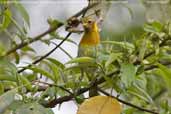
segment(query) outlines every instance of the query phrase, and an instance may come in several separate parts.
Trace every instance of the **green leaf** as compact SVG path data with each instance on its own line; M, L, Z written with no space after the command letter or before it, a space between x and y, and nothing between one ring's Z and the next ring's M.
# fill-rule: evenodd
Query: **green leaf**
M12 81L3 81L3 84L4 88L10 88L17 87L17 83Z
M30 67L26 68L29 69L37 73L39 73L48 78L54 80L54 79L53 75L45 71L45 70L35 66L34 67Z
M7 0L0 0L0 4L7 4Z
M67 66L65 70L67 71L71 71L75 73L80 73L81 68L84 68L88 66L89 65L83 64L76 64L78 65L73 65L68 67Z
M21 50L25 52L29 52L28 51L36 53L36 52L33 48L29 46L26 46L21 49Z
M51 28L57 28L63 25L63 23L55 19L49 18L47 21Z
M137 85L145 90L147 85L147 81L145 75L146 74L143 74L136 76L135 84L136 82Z
M163 25L160 23L156 21L153 22L149 24L145 24L144 29L146 32L157 33L162 31Z
M24 76L20 76L20 80L21 80L23 86L24 86L29 90L31 91L32 89L32 85L30 81Z
M163 27L163 25L159 22L155 21L151 24L152 26L156 31L161 32L161 31Z
M43 99L47 97L54 98L56 95L56 89L58 88L54 87L48 87L42 94L41 96Z
M0 58L0 80L3 80L16 81L16 79L17 75L18 75L16 66L7 60L3 58Z
M127 87L131 86L132 83L135 79L136 72L136 68L133 64L125 63L121 65L121 75L120 73L121 77L121 80L125 85Z
M83 103L84 101L84 96L82 95L83 96L79 96L75 97L75 101L79 104Z
M170 69L165 66L161 64L158 64L159 69L158 69L156 73L160 75L160 77L161 75L164 80L166 84L169 91L170 93L171 91L171 69Z
M49 68L53 73L53 74L54 79L53 77L54 80L52 81L57 82L58 81L59 75L59 67L52 63L46 62L48 61L43 61Z
M65 67L64 64L53 58L47 58L47 60L48 60L54 64L62 69L66 68Z
M36 80L37 76L34 74L25 74L24 76L30 81Z
M30 27L30 18L28 13L21 3L17 0L15 0L14 5L18 10L22 16L29 27Z
M0 56L3 56L5 53L6 52L5 49L4 44L3 46L1 42L0 45Z
M138 57L140 61L142 61L144 57L147 47L147 45L148 39L144 38L141 44Z
M135 96L142 100L143 100L149 103L149 100L147 98L140 94L135 90L132 90L131 89L127 90L128 94L129 92L130 94Z
M86 64L91 63L96 63L94 58L88 57L78 57L76 58L75 58L66 63L66 64L79 63L88 63Z
M14 54L15 58L15 63L18 64L19 64L20 60L20 56L16 50L13 54Z
M123 54L121 53L111 53L108 59L105 64L105 67L107 67L116 60Z
M170 114L171 112L171 108L170 108L168 100L162 100L160 104L161 107L160 114Z
M3 17L2 24L0 24L0 31L4 30L5 29L10 25L11 21L11 19L10 19L12 15L10 10L9 9L5 9Z
M114 81L112 79L105 75L103 75L103 76L107 83L110 87L113 87L114 83Z
M168 34L171 35L171 22L169 20L168 25Z
M135 91L133 92L137 92L136 93L140 95L138 96L142 96L140 97L145 99L143 100L145 100L149 103L153 103L153 101L149 94L142 88L140 87L142 86L136 85L138 84L134 83L132 88L134 89L131 89Z
M0 82L0 95L4 93L4 84L3 86L2 82Z
M15 99L14 99L16 92L16 90L11 90L7 92L0 96L0 113L3 113L8 107Z
M128 109L124 109L123 114L134 114L135 109L133 108L126 108Z
M15 102L10 106L10 110L11 110L17 114L54 114L52 110L53 109L47 108L45 108L41 105L35 102L31 103L26 103L21 101L17 101Z

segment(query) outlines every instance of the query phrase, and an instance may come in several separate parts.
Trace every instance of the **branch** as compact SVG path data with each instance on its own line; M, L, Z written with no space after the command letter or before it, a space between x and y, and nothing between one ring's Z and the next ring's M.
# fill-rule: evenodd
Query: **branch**
M69 94L71 95L64 96L57 99L51 101L47 104L43 104L45 107L52 108L56 106L56 104L61 104L62 103L70 100L76 96L81 95L81 94L86 92L91 88L89 87L80 89L73 95Z
M168 42L167 41L171 40L170 38L171 37L167 38L159 44L159 48L160 47L166 46L164 45ZM150 52L144 56L144 59L148 58L150 56L155 53L155 51L151 51L153 52Z
M57 26L52 28L51 28L44 32L40 34L35 37L30 39L30 40L22 42L22 43L11 49L7 51L4 55L5 56L9 55L17 50L22 48L34 42L39 40L46 35L53 32L63 25L62 23Z
M80 17L78 16L82 15L82 13L83 15L84 13L83 18L86 12L88 12L86 11L94 7L100 3L94 3L90 5L89 5L81 10L77 13L68 19L68 20L74 17Z
M159 114L159 113L151 110L140 107L128 102L118 98L118 97L113 96L108 93L104 91L99 88L97 89L104 94L104 95L112 97L116 99L120 102L127 105L137 109L141 111L146 112L153 114Z
M169 37L162 41L159 45L159 47L161 47L166 46L164 45L168 42L167 41L171 40L170 35ZM152 51L148 53L144 56L144 60L145 59L149 57L154 54L155 54L155 51ZM134 62L134 65L137 65L141 63L142 62L138 60Z
M37 35L36 37L32 38L27 41L25 41L13 48L7 51L3 56L7 56L19 49L20 49L30 44L39 40L46 35L52 32L53 32L63 25L61 22L60 24L54 27L49 29L41 34ZM94 4L88 6L84 8L80 11L68 19L68 20L74 17L78 17L82 14L86 12L88 10L92 8L97 5L98 5L98 3L94 3Z
M72 33L68 33L66 37L57 45L50 51L43 56L33 62L27 66L23 68L20 70L18 70L18 73L20 73L24 71L29 67L30 67L34 64L37 64L38 63L47 57L51 54L65 42L71 34Z
M151 70L159 67L156 65L151 65L144 68L145 71ZM159 63L166 66L171 65L171 61L168 61L163 63L159 62Z
M76 96L80 95L86 92L93 86L95 86L101 84L107 80L103 79L105 78L103 77L98 80L93 83L95 84L88 84L92 86L86 88L82 88L80 89L76 92L75 96L73 95L64 96L54 100L51 101L47 104L43 106L48 107L52 108L56 106L58 104L62 104L60 103L66 102L70 100ZM121 72L118 70L116 71L115 71L107 75L108 78L109 76L109 78L114 76L115 74L115 76ZM144 69L147 70L151 70L155 68L158 68L156 67L152 67L149 69ZM157 114L159 113L155 113L153 114ZM129 105L128 103L127 105Z
M90 84L90 87L87 87L79 89L74 95L72 94L58 98L49 102L49 103L44 106L46 107L52 107L50 108L54 107L57 103L58 104L68 101L72 99L76 96L77 96L86 92L92 87L96 85L98 85L106 81L103 77L94 82L94 84ZM52 53L64 43L64 41L66 41L71 34L72 33L68 33L66 37L54 48L49 52L43 56L36 60L26 67L25 67L17 72L20 73L27 69L28 66L29 68L32 64L36 64L38 63L47 57ZM124 101L120 99L117 100L127 105L131 106L140 110L155 114L159 114L159 113L151 111L152 110L145 109L129 103ZM92 5L87 7L83 9L79 12L73 16L71 17L76 17L80 16L83 12L86 12L86 10L91 8L95 6L96 5L98 4L92 4ZM118 70L116 71L115 71L107 75L109 77L113 77L113 76L118 74L121 72ZM14 51L10 51L6 52L9 53L6 55L8 55L13 52L20 48L24 47L24 46L20 46L22 47L19 47L15 49L13 49ZM146 70L150 70L156 68L156 66L151 66L151 67L144 69ZM151 52L151 54L147 54L145 57L145 58L150 56L155 52ZM26 44L25 43L25 47L27 45L34 42L34 41L38 41L36 40L35 40L31 42ZM44 37L44 33L41 35L39 35L40 39L42 36L43 35ZM106 95L110 96L107 92ZM45 32L45 36L47 34L49 34Z
M60 103L68 101L72 99L73 98L75 97L72 95L68 95L70 96L64 96L49 102L46 106L47 107L55 107L56 104L60 104ZM99 85L105 82L106 81L103 76L102 78L101 76L101 78L94 82L94 84L90 84L91 86L87 88L85 88L79 89L79 90L76 94L76 96L82 94L90 89L92 86ZM112 77L117 75L121 72L118 70L115 71L108 74L107 73L107 77L111 78ZM151 70L157 68L159 68L155 65L150 65L152 66L147 66L144 70L146 71ZM161 63L164 65L171 65L171 62L164 62L166 63ZM159 113L155 113L153 114L157 114ZM135 64L137 62L136 60ZM162 42L162 44L161 47L163 44Z
M34 64L37 64L38 63L47 57L51 54L65 42L69 37L72 33L70 31L65 38L57 45L54 47L56 48L54 48L49 52L47 53L43 56L33 62L31 63L33 64L30 64L27 66L18 71L18 73L20 73L24 71L29 67L30 67ZM93 4L88 6L84 8L73 16L71 17L77 17L81 15L83 13L84 14L88 9L92 8L98 4L96 3Z
M47 85L51 87L52 86L54 86L63 90L72 95L74 95L72 92L62 86L61 86L54 84L49 83L40 81L40 80L36 81L33 82L35 82Z

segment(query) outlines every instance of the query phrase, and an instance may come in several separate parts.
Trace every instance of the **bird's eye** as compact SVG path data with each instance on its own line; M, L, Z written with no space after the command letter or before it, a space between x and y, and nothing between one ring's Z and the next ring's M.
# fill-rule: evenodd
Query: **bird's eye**
M91 24L93 22L89 20L88 23Z

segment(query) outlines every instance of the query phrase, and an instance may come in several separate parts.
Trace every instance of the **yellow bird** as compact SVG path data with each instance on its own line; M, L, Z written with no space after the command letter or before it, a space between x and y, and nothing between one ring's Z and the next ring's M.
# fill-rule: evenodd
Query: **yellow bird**
M100 43L100 38L99 31L96 21L94 21L90 19L87 19L83 21L84 33L82 38L79 44L78 57L91 57L96 59L97 57L97 48ZM96 74L97 68L88 67L83 69L88 75L89 80L91 81L96 79ZM97 88L97 86L94 86L94 87L90 89L89 94L90 97L98 95Z
M82 38L79 44L79 48L78 55L80 57L85 56L92 57L96 57L96 51L97 47L100 42L100 38L99 31L96 21L94 21L90 19L85 19L87 20L83 21L84 33Z

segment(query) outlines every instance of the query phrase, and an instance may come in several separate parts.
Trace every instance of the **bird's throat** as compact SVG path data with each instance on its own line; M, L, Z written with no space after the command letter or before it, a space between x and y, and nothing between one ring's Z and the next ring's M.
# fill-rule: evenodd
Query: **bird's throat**
M99 32L95 31L88 31L90 32L85 32L81 40L80 45L84 45L93 46L98 45L100 43L100 39Z

